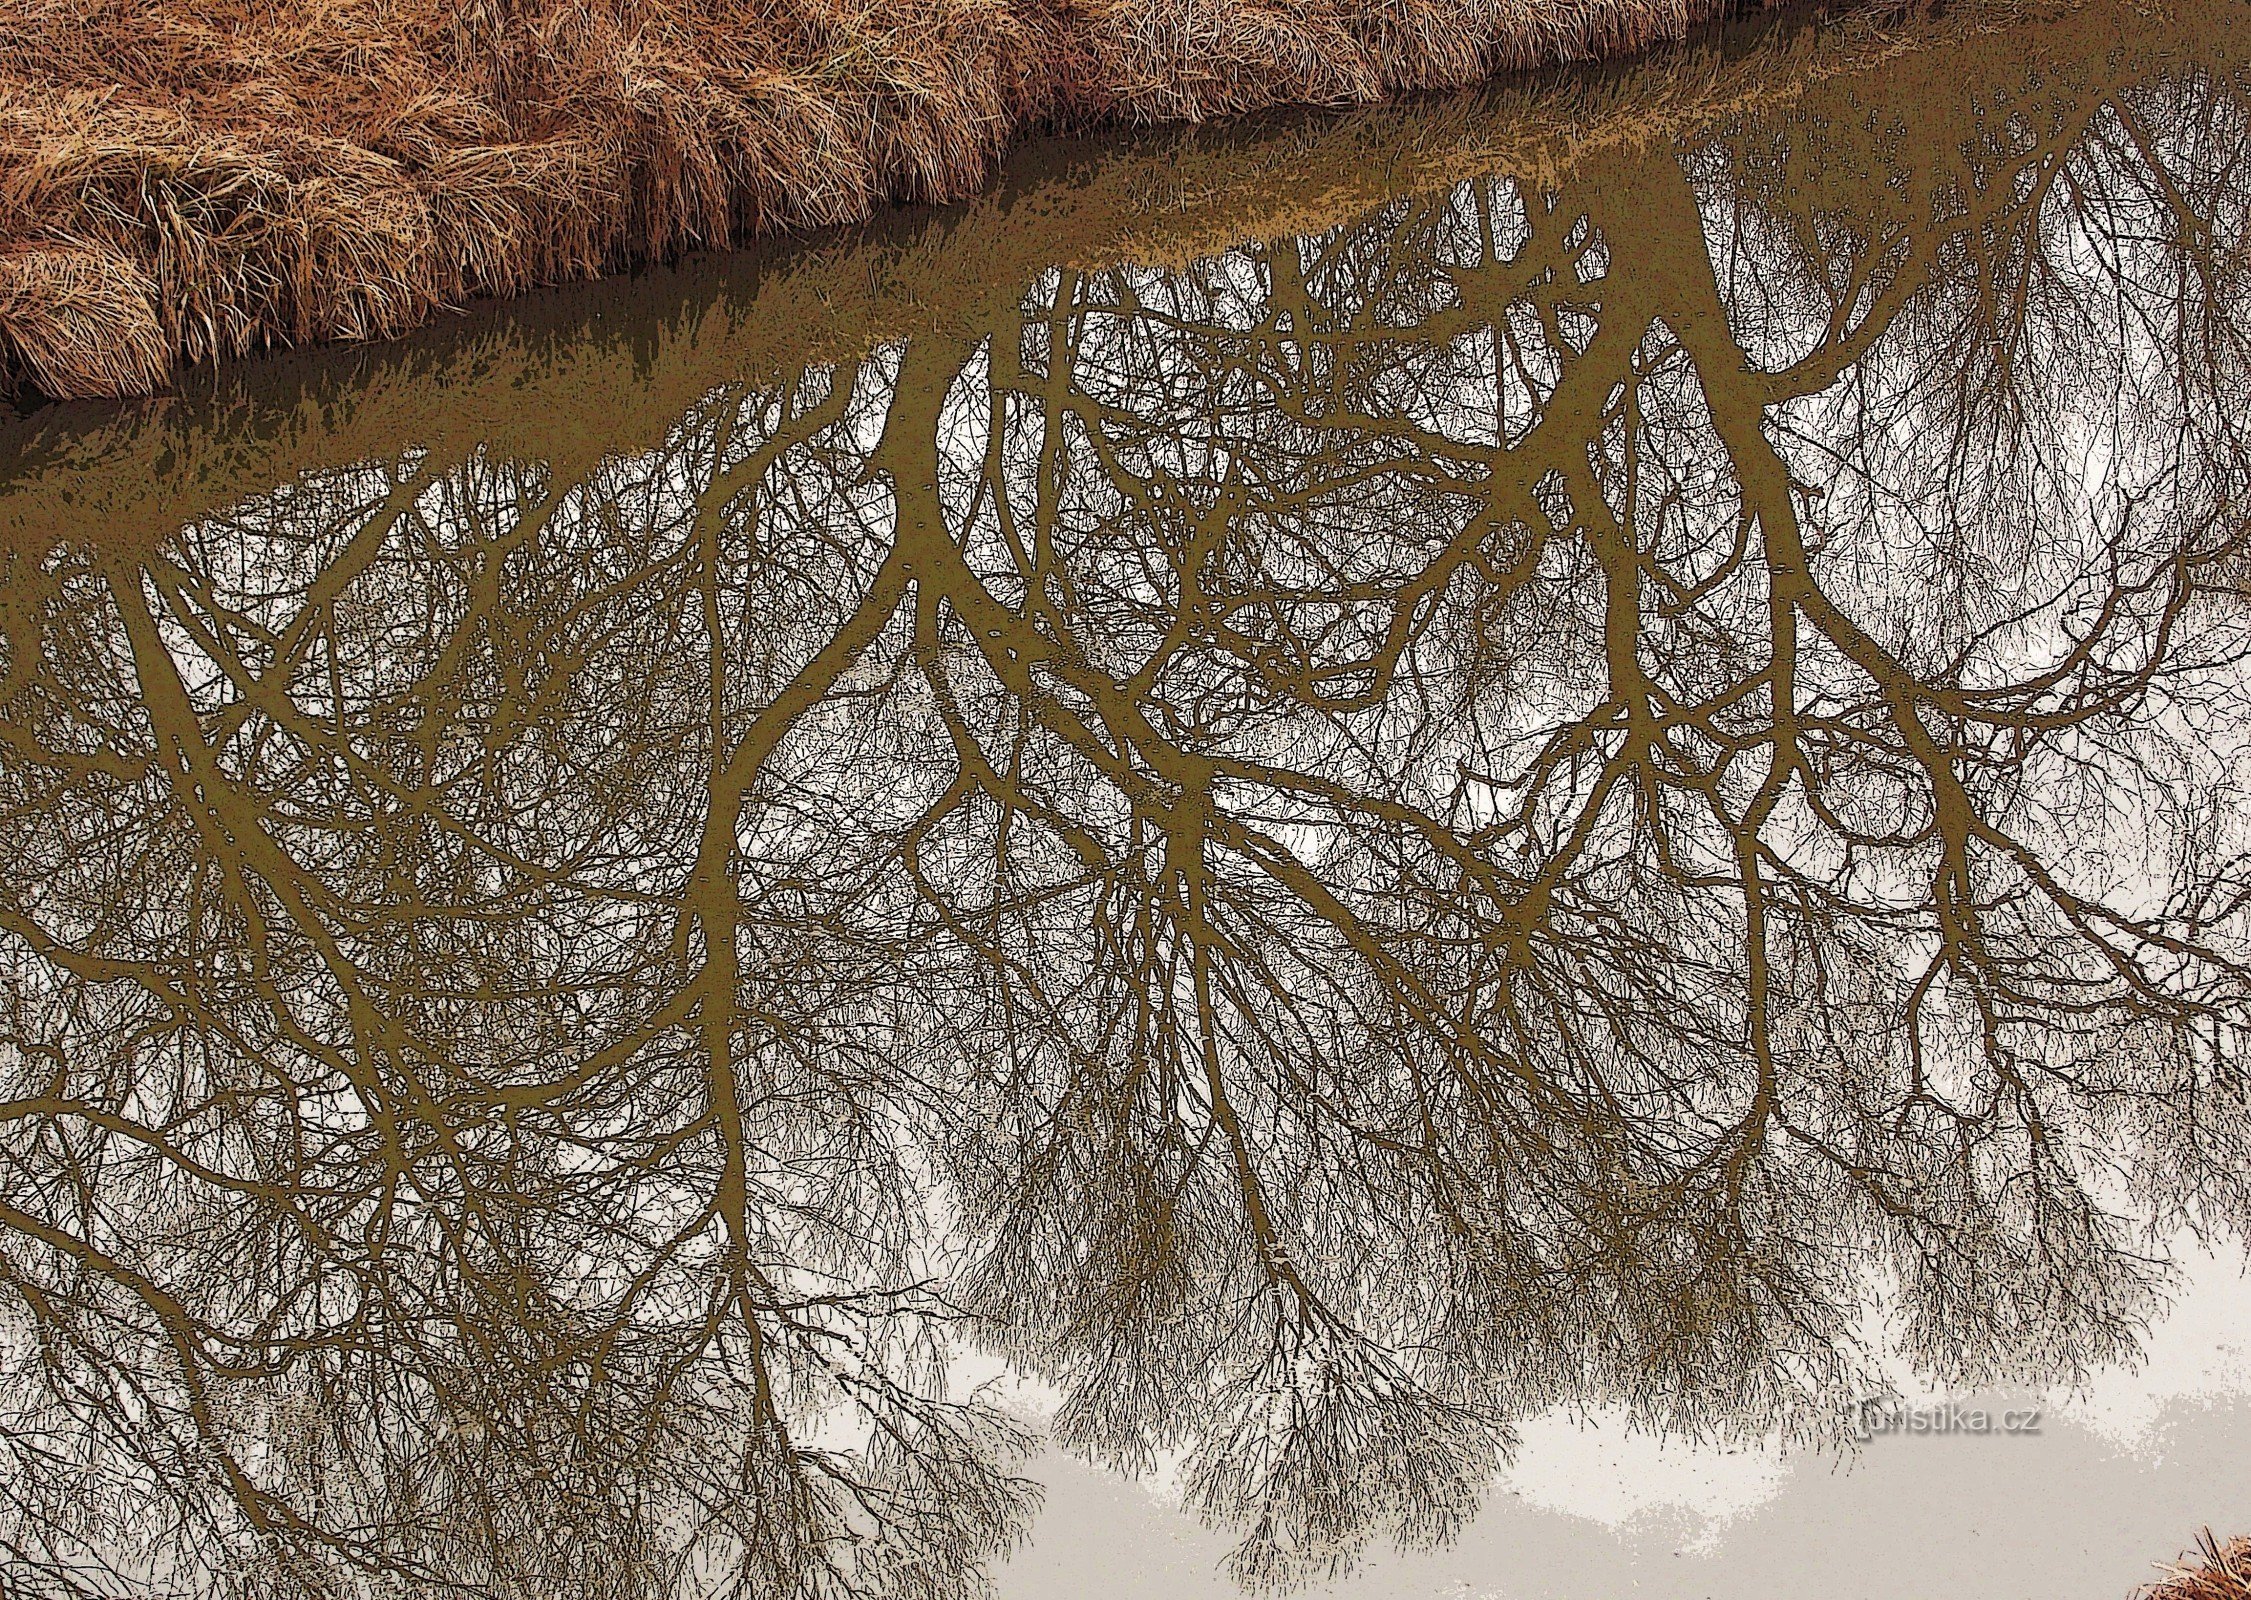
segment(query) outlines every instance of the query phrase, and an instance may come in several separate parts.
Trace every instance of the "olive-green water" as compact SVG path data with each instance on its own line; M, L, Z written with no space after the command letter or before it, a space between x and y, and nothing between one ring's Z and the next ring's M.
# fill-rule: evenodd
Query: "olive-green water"
M140 406L31 410L0 434L0 1596L501 1597L1207 1595L1335 1581L1342 1595L2120 1596L2199 1531L2251 1532L2251 1090L2251 15L2238 0L1744 29L1632 67L1406 106L1033 150L979 203L474 314L409 343L247 363Z

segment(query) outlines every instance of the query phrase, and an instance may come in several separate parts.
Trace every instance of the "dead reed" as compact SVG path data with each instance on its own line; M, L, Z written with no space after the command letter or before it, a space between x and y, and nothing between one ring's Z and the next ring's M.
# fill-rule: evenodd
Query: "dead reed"
M2142 1591L2144 1600L2251 1600L2251 1536L2238 1538L2222 1547L2208 1528L2200 1534L2197 1550L2190 1559L2162 1566L2166 1578Z
M1356 103L1671 38L1732 0L297 0L0 0L0 384L68 398L148 393L179 364L271 345L392 335L471 298L592 276L761 232L853 220L887 200L955 200L979 185L1002 147L1027 128L1202 118L1283 103Z

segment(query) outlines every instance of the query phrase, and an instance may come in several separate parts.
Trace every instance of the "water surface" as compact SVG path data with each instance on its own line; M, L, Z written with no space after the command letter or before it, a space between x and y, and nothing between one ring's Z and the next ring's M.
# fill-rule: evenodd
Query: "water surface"
M1038 152L994 198L861 234L552 298L405 344L228 370L147 407L37 412L7 435L0 722L0 1574L24 1594L958 1595L1030 1524L1034 1443L1158 1482L1219 1533L1197 1569L1254 1588L1332 1578L1371 1548L1445 1545L1558 1416L1689 1451L1738 1447L1881 1473L1925 1441L1854 1442L1871 1404L1915 1393L2043 1395L2131 1372L2192 1258L2231 1279L2251 1205L2248 933L2251 81L2234 4L1808 31L1785 23L1635 69L1403 108ZM1467 1545L1490 1593L1609 1592L1598 1530L1579 1592L1512 1500ZM1044 1523L1024 1567L1143 1511ZM2240 1512L2216 1478L2185 1490L2177 1536ZM1863 1574L1869 1593L1926 1593L1914 1571ZM1802 1581L1755 1559L1730 1586Z

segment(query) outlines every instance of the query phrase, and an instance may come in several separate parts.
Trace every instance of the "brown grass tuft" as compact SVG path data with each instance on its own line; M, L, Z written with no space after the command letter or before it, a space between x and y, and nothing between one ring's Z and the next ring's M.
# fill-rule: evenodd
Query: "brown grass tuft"
M0 341L30 380L49 393L112 397L146 393L163 379L171 364L171 351L155 310L157 285L136 261L99 246L51 246L0 251Z
M393 335L467 299L598 274L771 230L852 221L886 200L956 200L981 184L1001 149L1027 128L1198 119L1283 103L1353 103L1671 39L1732 0L296 0L0 0L0 381L63 397L148 392L177 365L272 345Z
M2251 1600L2251 1537L2240 1537L2222 1547L2208 1528L2200 1534L2197 1551L2191 1559L2160 1566L2166 1577L2142 1591L2144 1600Z

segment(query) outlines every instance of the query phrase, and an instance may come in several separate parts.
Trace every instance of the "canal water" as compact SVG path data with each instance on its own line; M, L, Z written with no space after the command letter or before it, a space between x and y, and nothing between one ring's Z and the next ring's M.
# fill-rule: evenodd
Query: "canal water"
M1743 23L1644 62L1403 105L1034 147L980 201L473 312L413 340L222 367L148 403L19 408L0 442L0 1595L663 1596L1195 1596L1328 1587L1345 1596L2124 1596L2199 1534L2251 1532L2251 1036L2251 33L2238 0Z

